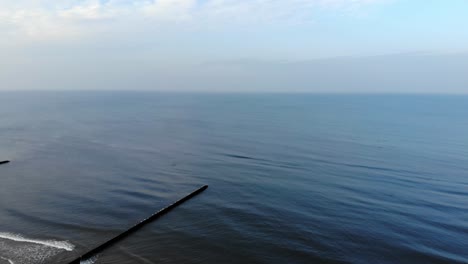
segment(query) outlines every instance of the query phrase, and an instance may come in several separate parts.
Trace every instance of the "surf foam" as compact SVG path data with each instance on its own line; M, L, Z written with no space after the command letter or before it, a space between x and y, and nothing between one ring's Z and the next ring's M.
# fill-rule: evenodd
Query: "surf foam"
M9 264L15 264L13 261L7 258L1 257L0 255L0 259L1 259L5 260L9 262Z
M80 261L80 264L93 264L97 261L97 257L95 256L89 259Z
M14 241L19 242L32 243L54 248L61 249L68 251L72 251L76 247L75 246L67 241L44 240L26 238L20 235L11 233L4 233L0 232L0 238Z

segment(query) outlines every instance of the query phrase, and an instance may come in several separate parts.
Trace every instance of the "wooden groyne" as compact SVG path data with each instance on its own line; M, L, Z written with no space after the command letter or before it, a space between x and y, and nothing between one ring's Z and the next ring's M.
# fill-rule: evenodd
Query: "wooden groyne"
M151 222L156 220L169 212L173 209L207 189L208 185L203 186L184 197L172 204L164 208L142 221L127 230L119 235L98 246L70 262L70 264L78 264L82 261L87 260L91 258L102 251L135 232L141 228L145 225Z

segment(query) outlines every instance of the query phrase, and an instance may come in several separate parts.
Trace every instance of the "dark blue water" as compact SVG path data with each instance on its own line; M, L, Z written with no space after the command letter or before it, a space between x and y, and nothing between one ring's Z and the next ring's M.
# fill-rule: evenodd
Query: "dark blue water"
M203 184L211 185L206 192L98 256L96 263L468 263L468 96L368 95L176 94L117 92L1 92L0 97L0 159L11 159L12 163L0 166L0 263L65 263L111 237Z

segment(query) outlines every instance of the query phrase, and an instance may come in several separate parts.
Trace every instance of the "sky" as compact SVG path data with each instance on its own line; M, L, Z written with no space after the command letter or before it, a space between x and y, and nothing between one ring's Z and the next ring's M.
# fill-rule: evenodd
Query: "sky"
M390 93L468 93L468 0L207 0L0 0L0 90L148 90L171 91L256 92L310 92L351 93L355 92Z

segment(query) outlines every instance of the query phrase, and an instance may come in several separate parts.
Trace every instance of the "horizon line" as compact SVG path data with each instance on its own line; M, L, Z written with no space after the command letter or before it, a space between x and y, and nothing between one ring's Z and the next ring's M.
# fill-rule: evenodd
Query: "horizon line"
M42 92L63 93L76 92L96 92L103 93L124 92L147 93L183 94L295 94L328 95L443 95L457 95L468 96L468 92L413 92L415 91L405 92L400 91L396 92L351 91L347 92L335 91L232 91L224 90L226 91L206 90L176 90L172 91L168 90L161 90L139 89L135 90L127 89L72 89L62 90L64 89L30 89L8 90L9 89L1 90L0 88L0 92L13 93L31 92L35 93Z

